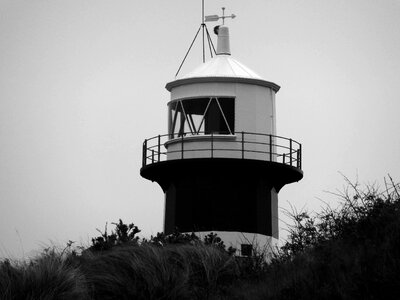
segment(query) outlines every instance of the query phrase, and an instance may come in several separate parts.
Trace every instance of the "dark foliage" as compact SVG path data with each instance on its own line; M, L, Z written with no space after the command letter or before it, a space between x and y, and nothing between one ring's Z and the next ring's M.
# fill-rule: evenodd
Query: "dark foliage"
M123 223L121 218L118 223L111 223L116 226L115 231L112 231L111 234L108 234L107 229L107 224L106 224L104 232L101 232L98 228L97 230L102 234L98 237L92 239L92 245L87 249L93 252L94 251L102 251L109 250L116 246L127 244L137 244L139 239L140 238L135 235L141 231L132 223L128 225Z
M201 239L194 234L174 232L171 236L160 233L148 240L136 237L140 231L134 224L114 223L115 229L108 235L106 227L99 237L92 239L92 245L87 249L74 249L70 241L62 252L49 248L36 258L28 262L15 262L8 260L0 261L0 299L400 299L400 198L398 186L392 182L392 186L381 193L371 186L362 192L357 184L348 183L350 188L337 195L343 203L337 210L328 207L318 214L311 214L305 211L291 213L294 223L286 243L270 260L267 256L271 253L270 249L257 249L252 257L239 257L232 255L234 250L226 248L222 240L213 232Z
M392 186L383 193L379 193L375 188L367 187L366 191L361 191L357 184L350 184L350 188L343 193L337 194L342 201L342 205L336 210L325 208L322 213L312 215L306 212L292 214L294 224L286 243L268 266L264 270L264 276L260 283L254 284L248 282L232 291L233 299L400 299L400 198L397 185L392 182ZM248 291L246 295L242 292L244 288Z
M79 268L66 263L62 256L53 249L47 249L41 256L29 262L13 262L6 260L0 263L0 299L41 299L45 300L58 299L89 299L85 276Z

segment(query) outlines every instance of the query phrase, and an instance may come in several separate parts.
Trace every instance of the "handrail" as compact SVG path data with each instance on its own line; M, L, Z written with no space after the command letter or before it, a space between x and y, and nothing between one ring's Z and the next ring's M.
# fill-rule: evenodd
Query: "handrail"
M242 159L255 159L280 163L294 167L301 170L302 150L302 145L293 139L280 136L267 134L246 132L236 132L232 135L228 134L207 133L201 132L197 135L187 132L175 138L171 138L171 134L158 135L144 140L143 146L142 167L171 159L186 159L189 153L194 152L202 153L202 158L207 157L214 158L218 152L231 153L240 152L240 155L233 158ZM199 146L194 148L186 147L185 143L192 143L192 147L196 137L202 137L198 140ZM166 149L174 144L178 144L174 149ZM226 146L233 143L232 147ZM221 143L225 144L221 149ZM232 138L225 138L231 136Z

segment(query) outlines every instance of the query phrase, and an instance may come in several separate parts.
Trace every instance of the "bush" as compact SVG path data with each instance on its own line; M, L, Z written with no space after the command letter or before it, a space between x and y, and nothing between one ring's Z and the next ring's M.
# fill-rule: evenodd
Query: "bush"
M298 212L294 210L289 213L294 223L290 229L288 239L282 248L281 246L279 258L293 258L297 254L314 247L323 245L325 242L340 239L353 239L353 241L358 241L368 239L378 240L376 229L380 233L387 223L385 220L393 208L396 214L395 208L398 204L399 200L399 195L398 186L392 182L391 193L387 187L385 193L380 192L375 186L368 186L365 191L361 190L358 183L353 184L345 177L348 187L342 192L333 194L339 198L341 204L339 208L335 210L328 206L322 209L322 212L313 215L305 211ZM371 235L375 232L375 237Z
M137 244L139 239L140 238L135 235L141 231L132 223L128 225L123 223L120 218L118 223L111 223L116 226L115 231L116 232L112 231L111 234L108 234L107 229L107 222L106 224L104 232L102 232L98 229L96 230L102 234L98 237L92 239L92 245L87 249L90 251L103 251L112 249L114 247L126 244Z
M357 184L352 184L348 181L350 187L342 193L337 194L342 201L342 205L336 210L327 207L321 213L312 215L304 211L292 214L294 223L287 241L272 262L266 269L263 284L257 285L251 289L255 294L250 298L259 299L398 299L400 294L400 204L399 187L392 182L392 186L383 193L372 187L367 187L363 192ZM235 290L234 294L241 295L241 290Z

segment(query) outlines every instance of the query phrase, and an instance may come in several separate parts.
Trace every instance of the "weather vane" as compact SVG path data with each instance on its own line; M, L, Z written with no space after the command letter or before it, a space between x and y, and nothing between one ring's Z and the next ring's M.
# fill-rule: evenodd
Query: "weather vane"
M222 19L222 24L223 26L226 18L231 18L233 19L237 16L234 14L229 15L231 16L225 16L225 7L222 7L222 16L214 15L210 15L205 17L205 22L210 22L219 21L217 20Z

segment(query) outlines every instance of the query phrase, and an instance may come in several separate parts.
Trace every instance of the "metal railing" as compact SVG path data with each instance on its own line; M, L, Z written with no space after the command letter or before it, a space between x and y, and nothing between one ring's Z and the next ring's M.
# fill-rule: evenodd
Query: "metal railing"
M272 161L295 167L301 170L302 150L301 144L294 140L289 138L273 135L257 133L243 132L235 132L235 134L229 135L223 135L214 133L208 134L201 133L197 135L189 133L183 134L179 137L171 139L171 134L159 135L145 140L143 144L143 148L142 167L149 165L168 160L178 159L193 158L193 152L202 153L201 158L225 157L243 159L255 159L267 161ZM191 147L184 146L189 143L191 143ZM236 155L225 155L230 152ZM188 154L192 154L191 158ZM197 144L192 142L199 142ZM221 156L222 153L226 154Z

